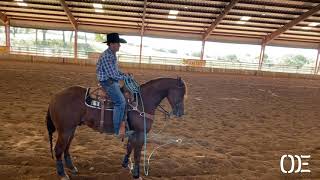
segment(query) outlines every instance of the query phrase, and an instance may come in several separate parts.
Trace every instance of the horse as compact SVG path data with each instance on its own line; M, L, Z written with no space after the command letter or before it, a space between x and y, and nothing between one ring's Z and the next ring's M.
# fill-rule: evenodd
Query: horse
M99 130L96 124L100 121L101 110L86 106L84 99L87 90L88 89L80 86L71 86L54 95L50 101L46 117L46 122L49 138L51 154L53 159L52 144L52 137L54 132L57 131L58 135L54 150L55 151L56 165L56 170L58 175L61 179L68 180L69 176L65 172L62 160L62 153L64 156L65 165L75 176L78 172L78 170L73 163L69 150L77 126L84 124L97 131ZM129 159L132 151L134 150L134 164L131 172L134 179L141 179L140 174L140 167L141 151L144 144L144 138L151 129L154 119L155 111L163 99L167 98L172 110L171 114L178 118L184 115L184 101L186 93L186 83L180 77L176 78L159 78L151 80L140 86L140 95L141 99L138 103L137 108L126 112L129 129L134 131L133 135L129 137L126 146L126 153L121 164L123 168L128 168ZM113 132L112 111L105 111L103 126L111 132Z

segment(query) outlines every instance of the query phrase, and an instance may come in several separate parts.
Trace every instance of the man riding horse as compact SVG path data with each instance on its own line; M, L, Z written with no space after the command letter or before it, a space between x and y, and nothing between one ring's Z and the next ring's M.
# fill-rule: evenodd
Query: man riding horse
M115 136L119 137L123 136L119 134L121 120L123 120L126 103L125 99L120 89L119 81L124 79L127 75L123 73L119 70L117 57L116 54L120 48L120 43L127 43L125 39L120 38L118 33L111 33L107 35L107 40L103 43L107 43L108 49L103 52L99 58L97 63L96 70L97 79L100 83L103 88L108 94L114 104L113 115L113 120L114 130ZM133 133L130 130L127 134ZM120 132L123 133L125 132Z
M54 95L50 101L46 117L46 122L48 133L51 153L53 158L52 144L53 138L53 133L57 131L58 135L54 149L56 160L56 168L58 176L63 180L69 180L70 178L65 171L64 167L68 168L72 174L77 175L78 171L74 164L69 150L77 127L84 124L97 131L102 128L103 132L113 132L119 136L120 123L124 116L124 112L126 107L126 101L120 90L119 81L124 79L128 83L131 78L119 71L116 54L120 47L120 43L127 42L119 37L118 33L112 33L107 36L108 49L102 53L97 64L97 76L98 80L110 97L114 104L113 112L109 109L104 107L104 102L101 107L95 107L88 104L86 100L91 89L79 86L72 86L65 89ZM130 156L133 151L134 163L131 171L134 179L140 179L140 164L142 147L146 148L147 136L151 129L154 121L155 112L162 100L166 98L170 105L172 110L171 114L177 117L184 115L184 101L187 90L185 82L179 77L177 78L159 78L151 80L141 85L138 92L139 96L137 103L127 114L128 124L129 129L135 133L128 133L127 150L122 162L122 167L128 168ZM127 86L132 90L132 86Z

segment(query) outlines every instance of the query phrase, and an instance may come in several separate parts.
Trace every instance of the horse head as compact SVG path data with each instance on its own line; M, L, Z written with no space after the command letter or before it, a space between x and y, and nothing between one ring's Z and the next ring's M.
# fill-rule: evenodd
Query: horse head
M180 78L182 77L178 77L175 82L174 86L173 86L168 90L168 94L167 98L172 109L172 114L176 116L177 117L182 117L180 116L184 115L184 101L186 93L186 87L185 82Z

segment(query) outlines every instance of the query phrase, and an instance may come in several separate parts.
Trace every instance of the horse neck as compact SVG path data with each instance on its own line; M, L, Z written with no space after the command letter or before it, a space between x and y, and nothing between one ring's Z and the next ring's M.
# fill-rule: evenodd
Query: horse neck
M155 109L157 108L162 100L168 96L168 91L170 88L169 83L163 83L163 81L159 80L155 82L154 82L151 84L146 84L146 85L142 87L141 92L144 105L145 112L152 114L154 114Z

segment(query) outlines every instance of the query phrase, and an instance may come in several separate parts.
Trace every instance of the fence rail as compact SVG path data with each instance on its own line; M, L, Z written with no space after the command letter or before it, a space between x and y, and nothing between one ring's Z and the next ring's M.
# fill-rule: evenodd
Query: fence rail
M74 58L74 51L69 49L59 49L40 47L20 47L12 46L10 49L10 53L15 54L24 54L40 56L61 57ZM217 60L206 60L205 68L206 67L212 68L229 69L254 70L258 70L259 65L258 63L238 62L234 63L229 61ZM314 74L314 67L308 66L298 67L280 64L263 64L261 70L265 71L278 72L294 73L309 74ZM170 65L187 66L183 62L183 58L164 57L150 56L141 56L141 63ZM123 62L140 63L140 55L122 54L118 54L119 61ZM79 60L88 58L88 55L92 52L82 51L78 51L78 56Z

